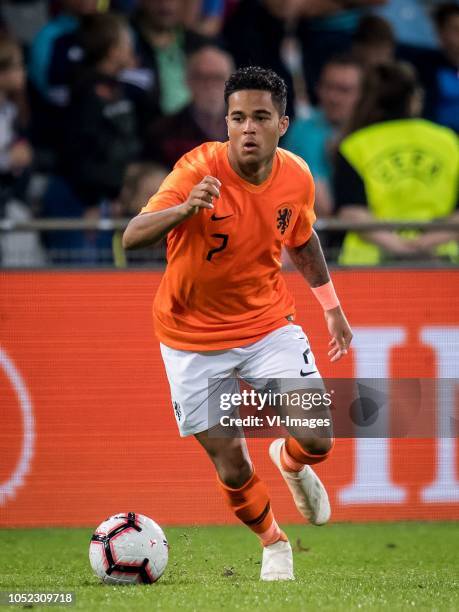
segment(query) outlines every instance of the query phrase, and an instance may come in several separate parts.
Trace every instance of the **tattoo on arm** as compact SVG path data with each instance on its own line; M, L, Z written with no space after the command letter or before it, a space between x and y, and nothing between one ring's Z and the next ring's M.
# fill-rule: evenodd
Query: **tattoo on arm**
M307 281L311 287L318 287L327 283L330 279L328 269L318 237L314 230L309 240L302 246L287 249L294 264L299 271Z

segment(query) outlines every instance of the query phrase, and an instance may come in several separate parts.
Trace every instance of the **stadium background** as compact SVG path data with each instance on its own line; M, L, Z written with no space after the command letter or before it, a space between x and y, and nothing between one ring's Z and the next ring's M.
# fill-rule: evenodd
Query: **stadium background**
M4 274L0 302L3 324L0 381L2 404L0 515L2 526L95 525L101 517L128 507L153 516L162 524L216 524L235 521L217 491L214 471L194 440L178 438L158 346L153 335L150 313L152 296L161 276L158 272L39 272ZM332 368L326 358L326 326L309 324L321 320L321 312L296 274L288 274L288 281L297 301L300 321L308 330L324 376L452 378L457 367L459 289L456 272L402 270L398 271L336 272L335 283L354 328L355 343L349 359ZM433 438L416 439L370 440L338 440L332 459L317 468L331 494L334 520L459 519L458 455L455 438L436 438L436 422L431 423ZM249 444L257 470L267 481L279 521L300 523L300 518L268 458L266 439L250 439Z
M38 269L19 269L22 263L9 265L5 257L0 275L0 526L94 526L105 516L128 508L152 516L161 524L206 524L235 522L215 487L215 475L208 461L193 440L178 438L150 313L153 296L159 281L162 250L149 255L154 269L106 270L117 264L104 257L92 259L73 257L64 262L46 253ZM364 376L384 377L457 378L459 358L459 283L456 269L427 261L424 266L403 262L388 269L335 270L333 278L356 335L350 357L332 369L326 358L326 336L319 309L296 272L287 272L288 283L296 299L299 323L307 330L323 375L335 377ZM459 457L456 440L436 438L436 422L432 423L432 438L359 441L339 440L332 458L317 469L331 493L335 521L366 521L408 519L459 519ZM257 469L268 482L279 522L299 522L299 516L267 457L268 440L250 440L250 446ZM419 17L429 3L410 3L424 40L436 47L428 17ZM5 215L4 235L22 239ZM396 2L385 3L386 17L396 13ZM402 38L411 27L400 22L396 35ZM119 10L130 11L130 2L116 4ZM34 5L43 12L46 2L24 3ZM47 177L47 169L39 168L38 175ZM6 30L12 25L3 13ZM415 46L419 41L404 41Z

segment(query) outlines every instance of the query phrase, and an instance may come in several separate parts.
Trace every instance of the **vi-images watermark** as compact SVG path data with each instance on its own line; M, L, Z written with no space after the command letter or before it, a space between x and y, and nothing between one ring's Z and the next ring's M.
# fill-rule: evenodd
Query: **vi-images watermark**
M223 414L220 418L220 424L224 427L300 427L312 429L319 427L329 427L331 423L331 418L310 418L285 414L261 413L265 408L293 408L308 411L312 409L329 408L332 403L332 392L321 391L317 390L310 392L305 391L299 392L282 393L273 391L261 392L253 390L244 390L238 393L221 393L219 398L220 410L231 412L227 414ZM231 416L235 408L248 408L251 412L256 410L256 414L248 414L244 416Z
M332 435L337 438L456 438L459 434L459 378L409 378L341 379L335 378L315 380L309 379L271 379L265 378L245 380L235 377L231 378L209 379L208 390L208 421L211 425L212 435L267 437L284 435L286 428L291 435L304 436L314 435L321 437Z

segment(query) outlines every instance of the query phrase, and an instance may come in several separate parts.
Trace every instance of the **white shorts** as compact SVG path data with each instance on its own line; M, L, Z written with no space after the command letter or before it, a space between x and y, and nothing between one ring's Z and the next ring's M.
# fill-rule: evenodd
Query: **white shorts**
M288 324L272 332L260 340L244 347L216 351L196 352L173 349L161 343L161 352L170 386L174 412L181 436L186 436L208 430L219 422L221 411L216 399L213 406L213 400L217 395L209 391L209 379L228 379L218 381L218 397L222 393L239 393L239 377L258 391L265 389L269 379L276 379L281 385L280 392L294 391L302 388L317 387L320 376L306 335L300 326ZM290 381L284 379L296 379Z

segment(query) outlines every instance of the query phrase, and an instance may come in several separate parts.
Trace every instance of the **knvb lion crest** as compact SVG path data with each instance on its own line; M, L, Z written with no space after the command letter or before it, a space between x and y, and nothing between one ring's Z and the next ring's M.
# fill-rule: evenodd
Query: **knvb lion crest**
M279 229L282 235L284 234L289 225L292 214L292 210L287 207L283 207L285 208L281 208L276 212L278 212L277 221L277 229Z

